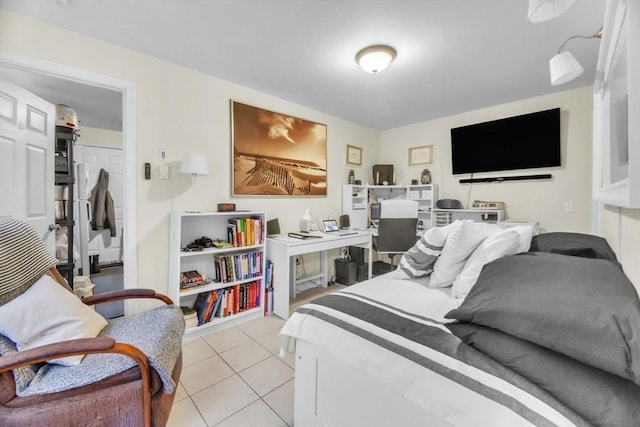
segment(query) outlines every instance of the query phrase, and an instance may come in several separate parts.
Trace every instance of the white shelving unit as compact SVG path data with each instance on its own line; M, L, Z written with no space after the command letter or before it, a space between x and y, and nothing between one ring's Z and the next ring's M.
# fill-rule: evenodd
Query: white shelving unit
M253 282L259 282L259 304L255 307L221 318L213 317L208 323L185 330L185 337L195 336L223 325L227 326L234 323L262 316L264 309L264 274L266 270L266 216L264 212L200 212L194 213L172 212L170 216L169 278L168 295L177 305L193 307L198 294L219 289L231 288ZM259 231L255 236L255 244L222 248L205 248L200 251L183 251L187 245L204 236L214 240L228 242L228 224L230 219L242 219L245 218L256 218L261 224ZM253 255L258 262L258 269L253 277L223 282L216 281L216 268L215 257L221 255L241 255L255 252L259 255ZM181 289L180 282L181 272L196 270L212 281L207 284Z
M421 185L343 185L343 214L349 215L352 228L365 229L368 225L368 221L371 203L377 203L382 200L393 199L410 199L419 201L419 228L426 230L434 226L433 210L438 196L438 189L436 184L425 184Z
M481 222L496 223L504 221L504 209L434 209L433 213L435 221L435 226L445 226L457 220L463 220L468 219L477 222Z
M343 185L343 214L349 215L351 228L358 229L364 229L367 227L368 205L368 187L365 185Z

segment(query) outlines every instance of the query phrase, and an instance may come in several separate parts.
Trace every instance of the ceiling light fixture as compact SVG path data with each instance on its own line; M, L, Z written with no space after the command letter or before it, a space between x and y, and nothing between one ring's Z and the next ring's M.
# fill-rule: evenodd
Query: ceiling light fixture
M529 0L528 19L529 23L538 23L550 20L558 16L571 7L577 0Z
M566 44L571 40L577 38L583 39L602 38L602 27L597 32L589 36L576 35L569 38L561 45L556 54L549 62L550 76L551 84L555 86L564 84L578 77L583 73L584 69L571 53L563 50Z
M391 62L395 59L397 53L395 49L386 45L373 45L375 46L370 46L363 49L358 52L355 57L356 61L365 72L375 74L387 68Z

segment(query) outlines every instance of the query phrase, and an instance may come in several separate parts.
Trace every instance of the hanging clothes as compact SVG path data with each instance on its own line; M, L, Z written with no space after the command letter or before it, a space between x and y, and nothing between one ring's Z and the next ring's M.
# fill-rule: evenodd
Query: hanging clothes
M116 237L116 225L114 203L108 188L109 184L109 173L105 170L101 168L97 182L91 192L89 200L92 212L92 218L91 225L93 230L105 229L109 228L111 237Z

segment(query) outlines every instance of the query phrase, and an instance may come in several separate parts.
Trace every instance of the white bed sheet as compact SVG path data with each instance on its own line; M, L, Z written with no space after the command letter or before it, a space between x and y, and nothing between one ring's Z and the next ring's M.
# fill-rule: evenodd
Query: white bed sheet
M360 372L372 378L453 426L469 426L484 422L494 426L515 426L538 425L543 418L545 425L566 426L583 425L572 417L548 404L535 393L530 393L500 378L443 353L386 330L361 319L323 305L312 303L303 306L302 311L293 314L281 331L283 347L287 352L295 352L295 340L303 340L316 346ZM461 304L462 300L451 298L449 288L428 288L428 277L417 280L395 279L393 272L352 286L340 292L340 297L382 308L393 316L398 316L432 328L437 328L450 334L444 323L449 322L444 315ZM388 350L389 346L401 347L422 361L422 364ZM437 365L438 370L425 369L424 360ZM304 310L320 313L320 317L307 314ZM323 321L322 316L330 317L335 323ZM349 328L337 327L336 323L349 324ZM377 340L385 341L386 349L377 344ZM351 333L350 327L367 333ZM476 383L476 390L468 387ZM514 411L509 405L520 408ZM479 394L477 383L483 392ZM523 417L523 412L531 411ZM495 394L502 396L496 399Z

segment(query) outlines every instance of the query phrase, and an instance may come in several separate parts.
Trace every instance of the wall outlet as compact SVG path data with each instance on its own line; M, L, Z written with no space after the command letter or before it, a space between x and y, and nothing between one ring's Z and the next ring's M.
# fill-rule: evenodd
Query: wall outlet
M574 211L574 206L572 202L570 201L566 201L565 204L565 212L568 213L573 213Z

